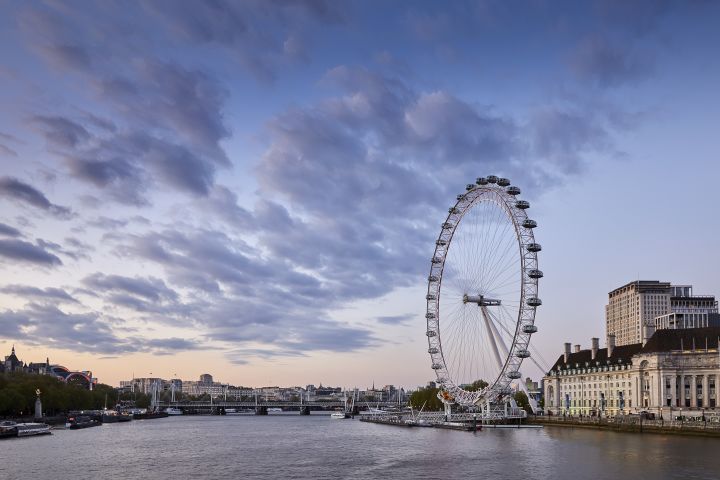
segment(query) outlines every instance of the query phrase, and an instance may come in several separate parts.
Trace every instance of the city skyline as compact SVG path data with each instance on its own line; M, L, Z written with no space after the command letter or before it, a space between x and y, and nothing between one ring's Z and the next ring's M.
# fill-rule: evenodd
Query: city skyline
M720 6L712 3L602 2L505 4L492 2L417 3L321 2L181 4L156 2L114 4L5 3L0 21L0 102L0 355L22 344L22 357L91 369L103 383L114 385L132 375L171 378L176 372L193 379L206 372L238 385L372 384L421 385L434 378L427 353L424 294L434 242L448 207L475 177L494 174L508 177L531 203L542 253L538 265L544 272L533 344L552 365L561 343L603 337L607 292L638 278L693 285L698 292L720 295L720 284L713 272L717 227L714 216L720 103L717 17ZM523 374L538 379L542 372L530 366Z

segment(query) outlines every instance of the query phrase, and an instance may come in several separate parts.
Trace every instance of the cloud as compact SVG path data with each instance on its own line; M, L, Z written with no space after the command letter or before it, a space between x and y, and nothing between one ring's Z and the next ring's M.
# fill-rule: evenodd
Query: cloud
M0 154L2 154L6 156L17 157L18 155L16 151L9 147L5 145L0 143Z
M178 338L164 338L148 339L136 337L122 337L117 335L108 319L94 312L75 313L63 311L54 305L31 303L21 310L7 310L0 312L0 337L17 339L29 344L68 350L78 353L97 353L114 355L138 352L147 352L157 354L168 354L183 350L198 349L198 343L192 340L185 340Z
M70 148L75 147L84 142L88 141L91 137L90 133L81 125L66 118L58 116L45 116L37 115L31 118L31 123L39 127L49 145L54 147L63 148Z
M411 314L406 314L402 315L386 316L381 316L376 318L377 322L386 325L405 325L416 317L415 315Z
M0 178L0 196L19 203L27 204L45 211L59 218L67 219L73 216L72 211L68 208L51 203L44 194L32 186L13 177L4 176Z
M633 83L646 79L652 74L653 70L648 51L639 56L628 42L614 43L606 37L596 36L585 40L577 46L571 60L571 69L583 80L588 80L603 88L617 87L624 84Z
M236 62L261 82L272 82L276 76L276 72L290 60L308 59L307 47L301 39L306 31L310 30L318 24L333 24L343 22L345 18L344 9L334 2L313 0L285 2L236 2L220 0L219 1L184 4L168 1L145 1L142 6L162 23L176 39L193 44L214 44L228 48Z
M178 298L178 294L167 286L161 279L150 277L146 278L128 277L117 275L105 275L101 273L95 273L84 278L82 282L86 287L99 291L112 291L126 293L145 300L158 302L168 300L173 301Z
M0 239L0 257L4 258L13 262L23 262L41 266L54 267L62 265L62 261L55 255L51 253L41 245L35 245L26 241L6 239Z
M22 236L22 233L17 229L13 227L3 223L0 223L0 236L15 237L17 237Z
M25 285L11 284L0 288L0 292L28 300L34 300L60 302L75 303L79 303L77 299L76 299L61 288L52 288L54 287L41 288Z

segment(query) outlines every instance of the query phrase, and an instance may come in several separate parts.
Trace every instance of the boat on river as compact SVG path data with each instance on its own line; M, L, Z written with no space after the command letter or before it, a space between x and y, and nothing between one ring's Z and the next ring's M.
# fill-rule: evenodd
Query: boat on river
M84 415L70 416L66 425L70 429L81 429L99 426L102 424L99 420L90 416Z
M16 425L17 435L19 437L23 437L41 435L50 434L50 426L46 424L42 423L20 423Z
M147 411L144 413L133 413L133 420L145 420L161 418L166 418L170 415L164 411Z
M17 423L13 421L2 421L0 424L0 438L24 437L47 434L51 434L49 425L42 423Z
M351 418L350 414L347 413L343 411L338 411L331 413L330 418L334 420L341 419L346 419Z
M117 423L121 421L120 417L122 416L117 411L111 410L103 410L101 417L102 423Z
M10 421L2 421L0 424L0 439L5 438L13 437L17 437L17 433L16 422Z
M171 416L179 415L183 415L183 413L182 409L174 407L169 407L165 409L165 411L166 413Z

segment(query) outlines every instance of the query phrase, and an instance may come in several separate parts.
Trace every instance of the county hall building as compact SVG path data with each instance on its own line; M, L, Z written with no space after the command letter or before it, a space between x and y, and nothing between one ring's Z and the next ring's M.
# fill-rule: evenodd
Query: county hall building
M619 288L610 293L606 322L608 329L606 348L599 348L599 338L592 338L590 348L582 349L580 345L566 344L563 352L544 378L545 409L547 413L557 415L595 415L612 416L646 411L668 418L682 414L699 416L717 410L717 386L720 381L720 327L717 322L717 304L713 296L692 297L692 287L677 288L658 282L638 281ZM623 338L623 345L616 341L616 333Z

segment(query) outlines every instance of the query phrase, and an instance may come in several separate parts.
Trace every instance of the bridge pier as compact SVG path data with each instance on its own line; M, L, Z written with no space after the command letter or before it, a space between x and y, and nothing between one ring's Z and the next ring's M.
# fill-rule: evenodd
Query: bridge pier
M268 415L268 407L266 406L259 406L255 408L255 415Z
M310 407L308 406L301 406L300 409L300 415L310 415Z

